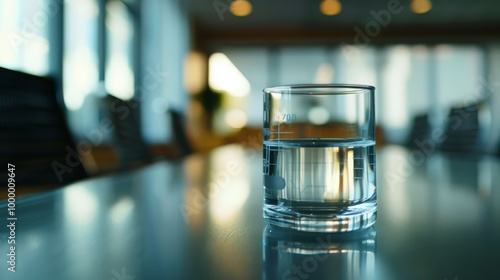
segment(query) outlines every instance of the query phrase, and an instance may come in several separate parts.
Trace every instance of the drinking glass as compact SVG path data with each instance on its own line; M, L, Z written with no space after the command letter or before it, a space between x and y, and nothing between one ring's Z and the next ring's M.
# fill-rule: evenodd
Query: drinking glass
M377 210L375 128L374 87L366 85L330 84L326 85L288 85L271 87L264 89L264 114L263 127L264 143L263 166L264 184L264 218L271 225L304 231L323 232L344 232L367 228L375 223Z

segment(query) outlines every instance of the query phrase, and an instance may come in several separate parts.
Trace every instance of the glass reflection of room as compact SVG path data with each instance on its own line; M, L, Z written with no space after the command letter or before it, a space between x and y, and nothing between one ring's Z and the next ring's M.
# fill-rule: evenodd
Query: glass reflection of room
M263 279L373 279L375 275L376 245L376 232L374 227L358 232L337 234L296 232L282 229L268 225L264 230L263 237L263 262L264 266Z

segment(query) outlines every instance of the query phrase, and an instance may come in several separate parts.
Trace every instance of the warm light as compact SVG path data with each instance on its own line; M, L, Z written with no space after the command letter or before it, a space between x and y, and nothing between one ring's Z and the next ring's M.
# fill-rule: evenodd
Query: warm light
M245 113L241 110L237 109L233 109L233 110L228 111L225 116L225 120L228 125L233 128L238 129L242 128L243 127L247 124L247 117Z
M337 0L324 0L320 5L320 10L324 15L331 16L339 14L342 10L342 4Z
M419 14L423 14L428 12L430 11L432 7L432 2L431 4L430 0L413 0L411 4L411 10L415 13Z
M210 56L209 61L209 86L215 91L220 91L225 92L234 96L240 97L245 96L250 92L250 84L243 74L239 70L229 59L227 56L221 53L215 53Z
M249 1L245 0L236 0L231 3L230 10L233 15L243 17L249 15L252 11L252 5Z
M339 188L340 176L340 161L336 160L338 159L339 151L339 147L334 147L333 150L333 155L336 159L331 161L333 165L332 170L333 171L326 174L327 178L324 179L329 181L330 182L334 182L333 184L329 184L325 186L324 199L330 201L341 200L341 196L340 192L341 188Z
M187 91L192 94L198 94L204 89L206 81L206 76L207 66L206 57L202 53L198 52L192 52L187 55L184 64L184 84Z
M215 190L219 192L212 197L209 205L209 209L211 216L215 217L216 222L223 222L235 217L249 196L250 190L249 182L238 178L231 178L234 183L226 188L221 190ZM218 187L213 187L214 183L210 182L212 192L212 188L216 188Z
M318 84L326 84L331 83L333 82L334 74L334 70L331 64L327 63L323 63L318 67L315 78L314 82Z
M209 169L206 171L208 175L208 190L206 196L209 200L208 204L209 216L215 223L224 226L235 224L227 222L234 219L240 221L242 216L240 213L250 195L250 183L248 169L245 159L246 155L243 149L236 146L227 146L226 148L220 149L211 154L209 158Z

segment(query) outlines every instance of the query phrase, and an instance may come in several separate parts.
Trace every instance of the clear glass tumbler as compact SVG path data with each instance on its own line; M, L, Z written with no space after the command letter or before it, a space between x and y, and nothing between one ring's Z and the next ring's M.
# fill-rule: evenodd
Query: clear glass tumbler
M289 85L272 87L264 89L264 123L263 127L264 143L263 167L264 183L264 219L272 225L304 231L323 232L344 232L367 228L375 223L377 210L376 171L374 87L364 85L330 84L328 85Z

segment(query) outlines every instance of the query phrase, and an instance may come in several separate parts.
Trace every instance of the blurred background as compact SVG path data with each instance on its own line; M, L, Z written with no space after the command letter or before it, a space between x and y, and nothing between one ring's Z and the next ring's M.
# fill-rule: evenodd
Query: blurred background
M194 152L204 152L229 142L260 146L262 119L262 88L272 85L306 83L354 83L376 86L376 114L379 142L418 146L414 140L433 139L436 128L448 133L447 141L438 141L445 151L473 154L498 154L500 131L500 2L492 0L469 1L461 0L373 0L205 0L0 0L0 67L54 79L56 94L67 119L67 124L78 149L85 143L90 153L79 153L87 170L93 174L157 157L178 157Z

